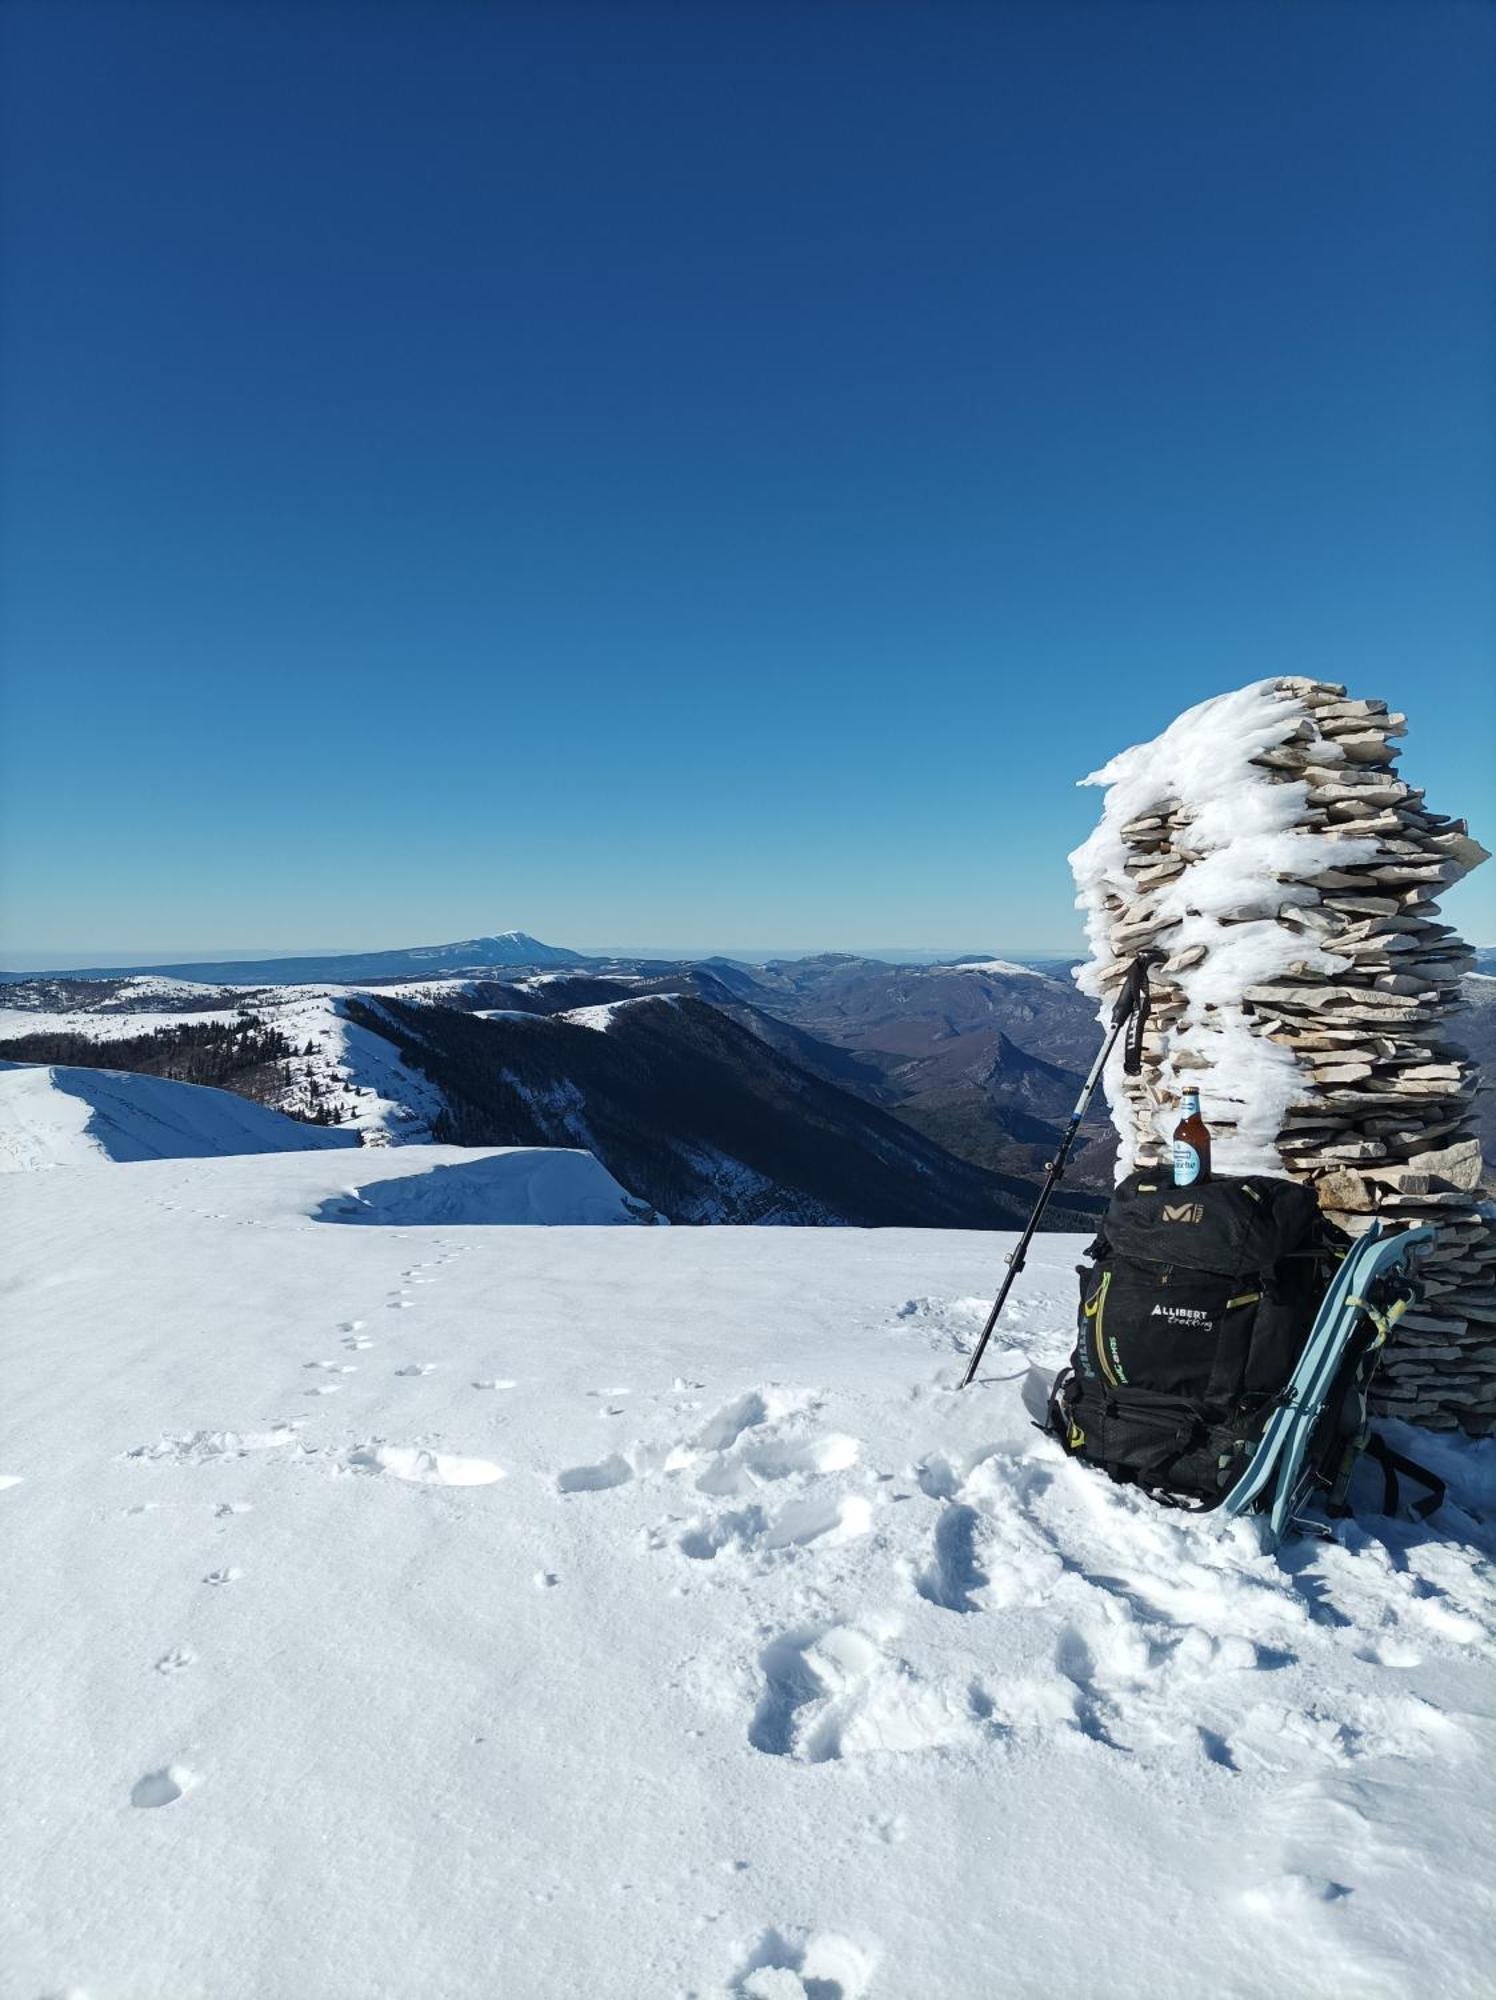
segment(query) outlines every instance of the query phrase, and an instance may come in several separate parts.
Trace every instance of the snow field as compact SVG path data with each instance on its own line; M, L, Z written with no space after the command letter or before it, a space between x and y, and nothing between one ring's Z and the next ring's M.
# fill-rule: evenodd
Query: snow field
M1029 1412L1069 1343L1076 1239L1040 1238L973 1392L954 1389L1008 1241L938 1232L330 1225L310 1218L341 1196L348 1160L307 1154L9 1176L2 1191L12 1353L1 1452L8 1594L0 1995L131 1996L605 1995L620 2000L958 2000L971 1996L1472 1995L1489 1991L1496 1605L1488 1528L1453 1510L1442 1533L1374 1518L1268 1559L1248 1523L1225 1532L1138 1500L1066 1461ZM1493 1447L1433 1446L1467 1506L1496 1500ZM379 1162L414 1189L431 1163L407 1148Z
M228 1091L145 1075L89 1067L0 1064L0 1173L34 1171L58 1166L107 1165L123 1161L347 1148L358 1144L352 1131L314 1127Z
M333 1130L371 1145L425 1144L431 1138L431 1122L443 1108L440 1095L426 1079L400 1061L391 1043L346 1019L346 1005L350 997L376 1009L382 996L404 1000L438 1000L471 982L455 979L405 982L389 989L314 985L245 989L245 1003L270 1027L284 1035L291 1046L292 1087L277 1107L291 1114L303 1114L313 1106L311 1083L341 1106L345 1121ZM197 1023L230 1024L238 1017L232 1010L191 1013L73 1011L48 1013L0 1007L0 1040L47 1032L84 1035L106 1047L108 1042Z

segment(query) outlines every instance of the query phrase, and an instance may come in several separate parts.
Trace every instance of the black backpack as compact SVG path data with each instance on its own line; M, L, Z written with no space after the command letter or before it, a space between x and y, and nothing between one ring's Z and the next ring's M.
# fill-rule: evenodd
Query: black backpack
M1181 1188L1156 1171L1135 1173L1117 1186L1087 1263L1081 1267L1077 1345L1051 1393L1047 1423L1067 1452L1172 1504L1203 1508L1220 1503L1248 1462L1301 1354L1338 1252L1348 1240L1322 1220L1312 1191L1292 1181L1263 1176L1220 1178Z

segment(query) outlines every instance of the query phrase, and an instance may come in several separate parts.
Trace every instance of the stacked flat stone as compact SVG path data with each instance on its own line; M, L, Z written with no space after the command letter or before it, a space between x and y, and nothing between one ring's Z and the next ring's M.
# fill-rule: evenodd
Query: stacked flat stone
M1311 1184L1328 1218L1354 1235L1371 1225L1432 1223L1439 1233L1421 1263L1420 1297L1401 1322L1377 1377L1375 1407L1437 1429L1496 1430L1496 1219L1481 1193L1484 1164L1468 1118L1479 1077L1450 1029L1472 952L1438 916L1437 895L1488 857L1462 822L1432 811L1393 768L1407 723L1380 701L1349 699L1343 685L1287 678L1271 688L1300 714L1285 739L1252 759L1269 782L1301 782L1307 790L1294 826L1338 842L1376 842L1342 863L1314 841L1315 874L1276 878L1288 890L1275 918L1293 935L1349 963L1329 972L1300 961L1242 995L1241 1014L1251 1031L1290 1052L1302 1079L1275 1140L1282 1172ZM1173 1033L1190 1006L1180 976L1203 964L1211 948L1197 942L1169 957L1153 976L1154 1012L1143 1042L1143 1074L1110 1082L1118 1127L1130 1119L1137 1162L1162 1165L1161 1112L1187 1080L1200 1082L1213 1134L1232 1124L1211 1092L1206 1060ZM1151 899L1192 865L1189 805L1166 800L1121 828L1135 898L1109 893L1104 900L1107 962L1096 968L1102 992L1117 987L1132 956L1148 945L1167 951L1178 920L1159 920Z

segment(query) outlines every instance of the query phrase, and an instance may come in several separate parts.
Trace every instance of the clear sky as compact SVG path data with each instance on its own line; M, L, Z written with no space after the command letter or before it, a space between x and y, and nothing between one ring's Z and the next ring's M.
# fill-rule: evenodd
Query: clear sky
M7 0L0 8L3 766L1 963L248 949L401 945L518 926L570 945L1066 948L1078 938L1065 859L1098 803L1073 780L1204 695L1275 672L1326 674L1410 710L1406 773L1493 845L1496 702L1496 8L1437 0L1164 4L641 4ZM1496 941L1496 862L1448 901L1476 942Z

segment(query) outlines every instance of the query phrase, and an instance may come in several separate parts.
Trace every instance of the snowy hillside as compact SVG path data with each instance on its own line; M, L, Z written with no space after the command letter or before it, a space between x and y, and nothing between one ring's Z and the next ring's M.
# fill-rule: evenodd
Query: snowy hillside
M288 1042L287 1077L276 1107L301 1118L325 1107L365 1143L379 1145L429 1142L432 1123L442 1109L441 1097L423 1078L403 1066L390 1043L348 1020L348 1002L360 989L310 985L257 989L251 997L254 1015ZM229 1026L239 1017L236 1008L209 1009L189 1015L119 1007L132 996L125 991L109 1010L74 1008L49 1013L0 1007L0 1042L13 1046L39 1033L70 1035L99 1043L107 1056L107 1044L180 1028L184 1020ZM406 983L386 990L414 1000L434 1000L460 989L465 982L432 980Z
M309 986L257 989L247 1007L183 1015L95 1010L75 1005L65 1013L0 1008L0 1057L33 1062L90 1062L93 1050L134 1041L130 1061L157 1068L173 1059L174 1040L214 1025L235 1049L242 1034L272 1058L249 1072L254 1092L296 1117L325 1119L371 1146L426 1144L437 1136L470 1145L586 1146L627 1187L676 1221L969 1227L1014 1221L1029 1199L1028 1185L975 1169L835 1080L840 1052L790 1028L772 1040L692 993L633 992L635 982L551 973L515 984L459 978L407 981L376 988Z
M1374 1518L1266 1559L1252 1532L1161 1511L1068 1462L1030 1423L1028 1403L1069 1344L1075 1240L1040 1240L978 1389L952 1388L1009 1240L941 1232L479 1228L425 1189L468 1156L408 1148L356 1163L389 1220L346 1215L351 1158L310 1154L6 1176L0 1195L9 1284L0 1502L7 1542L0 1993L270 2000L492 2000L498 1994L661 2000L1045 2000L1057 1994L1155 2000L1476 1999L1489 1993L1496 1802L1496 1599L1491 1530L1453 1506L1436 1529ZM1496 1507L1496 1448L1421 1439L1467 1507Z
M230 1092L155 1077L86 1067L0 1065L0 1173L50 1167L354 1147L356 1133L312 1127Z

